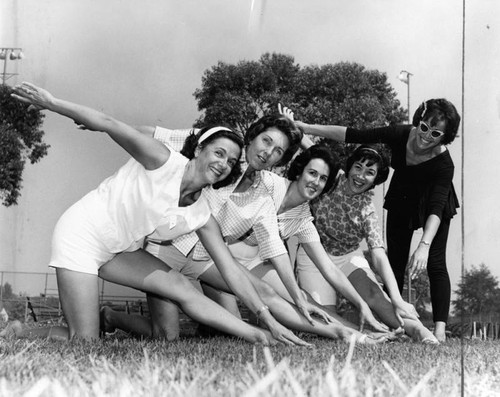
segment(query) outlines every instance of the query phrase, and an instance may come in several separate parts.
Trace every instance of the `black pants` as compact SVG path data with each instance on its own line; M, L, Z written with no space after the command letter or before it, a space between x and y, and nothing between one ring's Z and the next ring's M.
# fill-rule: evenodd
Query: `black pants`
M450 280L446 265L446 249L450 220L443 219L429 249L429 255L427 265L427 269L430 285L430 292L434 322L439 321L447 322L449 313L451 293L451 287ZM409 253L411 241L414 230L408 228L409 220L407 217L388 211L387 220L387 235L388 257L396 279L400 292L402 292L407 264L409 260Z

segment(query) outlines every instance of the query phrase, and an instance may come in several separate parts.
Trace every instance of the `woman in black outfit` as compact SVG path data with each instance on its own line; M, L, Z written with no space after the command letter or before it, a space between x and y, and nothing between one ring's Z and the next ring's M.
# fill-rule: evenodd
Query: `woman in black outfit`
M445 330L449 312L451 290L450 281L446 266L446 247L450 221L459 205L452 182L454 171L454 165L446 145L450 144L456 137L460 121L460 117L454 105L445 99L431 99L421 104L414 114L412 125L390 126L372 129L360 130L338 126L311 125L301 122L296 122L306 133L340 141L356 143L385 143L390 147L392 154L391 164L394 172L385 200L384 207L387 211L387 236L388 256L400 289L403 289L405 271L408 264L414 272L426 267L430 282L431 298L435 327L434 334L439 341L445 341ZM423 233L420 243L408 261L411 241L414 230L423 228Z

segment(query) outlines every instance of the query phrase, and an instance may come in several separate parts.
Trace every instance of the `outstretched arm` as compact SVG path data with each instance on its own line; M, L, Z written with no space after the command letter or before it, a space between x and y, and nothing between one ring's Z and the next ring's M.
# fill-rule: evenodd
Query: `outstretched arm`
M418 314L414 306L403 300L387 256L383 247L377 247L371 249L372 258L375 269L382 279L392 303L396 317L401 325L404 325L404 318L410 318L408 319L418 320Z
M437 215L431 214L427 219L423 229L423 233L422 238L419 244L416 249L411 256L409 262L409 267L411 271L412 276L416 275L427 267L427 263L428 259L430 246L440 226L441 220Z
M360 310L361 321L360 325L362 328L365 321L369 323L372 327L378 331L385 332L387 329L376 320L367 304L362 298L344 274L338 269L336 265L332 263L325 250L320 242L311 242L309 243L303 243L304 250L317 267L325 279L337 290Z
M347 127L334 125L325 125L309 124L299 121L295 121L296 125L304 130L304 133L329 139L341 142L345 142L345 139Z
M308 124L304 122L295 120L293 111L290 109L279 104L278 103L278 108L279 112L294 121L297 127L301 128L304 132L304 133L342 142L345 142L345 138L347 127L342 126L330 125L326 125ZM312 145L312 141L304 135L304 136L301 142L301 148L306 149Z
M316 306L309 303L306 298L303 292L299 287L292 270L293 268L290 262L290 258L288 254L283 254L270 259L271 262L288 292L301 313L314 326L314 322L310 314L315 314L321 318L327 323L333 320L330 315Z
M164 145L152 138L142 134L132 127L103 113L90 108L60 99L55 97L47 91L30 83L23 83L13 88L14 92L13 97L25 103L27 103L39 109L45 109L59 114L74 120L77 124L82 125L91 130L105 132L148 170L152 170L160 167L169 159L170 151Z
M277 340L288 344L307 345L307 343L296 337L293 333L276 321L270 312L268 307L264 304L254 286L247 276L244 268L233 257L223 240L219 226L214 218L210 217L209 221L202 228L197 231L200 240L212 258L232 292L240 298L243 302L268 328L271 333Z
M137 126L138 125L134 126L133 126L137 131L141 132L141 133L150 137L154 137L155 126L147 126L143 125Z

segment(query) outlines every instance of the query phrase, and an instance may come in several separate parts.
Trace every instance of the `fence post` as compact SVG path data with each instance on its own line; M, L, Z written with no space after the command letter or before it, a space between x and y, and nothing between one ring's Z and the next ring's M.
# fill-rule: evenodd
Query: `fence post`
M4 272L2 272L4 271L0 272L1 276L0 281L0 302L4 301L3 300L3 286Z
M25 300L25 311L24 322L26 323L28 319L28 300Z

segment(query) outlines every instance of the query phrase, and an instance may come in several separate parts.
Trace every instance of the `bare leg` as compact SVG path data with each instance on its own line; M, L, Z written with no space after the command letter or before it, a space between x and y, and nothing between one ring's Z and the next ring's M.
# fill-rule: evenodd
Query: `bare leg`
M173 300L179 304L184 312L196 321L207 324L223 331L240 337L253 343L269 343L269 335L247 324L233 316L224 309L206 297L194 288L187 278L176 271L171 269L160 260L142 250L119 254L110 262L101 267L99 274L103 279Z
M179 320L179 309L176 303L152 294L146 294L150 314L149 318L141 315L129 314L120 311L116 311L106 306L101 308L101 326L105 332L113 332L117 328L138 337L151 337L164 339L172 341L178 338L180 333ZM201 291L201 287L199 282L191 279L190 280L194 287ZM171 269L166 266L166 270Z
M356 269L348 277L349 280L363 299L366 301L369 306L379 317L381 321L390 327L395 329L400 327L399 322L395 315L393 306L389 298L379 285L370 277L369 277L364 269ZM425 327L421 322L409 319L404 319L404 329L406 333L414 339L419 341L426 340L432 341L433 337L432 332Z
M218 290L214 288L210 285L202 282L201 286L205 295L223 307L237 317L241 319L241 314L237 302L236 298L233 294Z
M56 271L60 302L68 326L69 340L76 336L86 339L98 339L99 335L99 320L98 279L97 275L94 275L72 271L67 269L57 268ZM55 337L62 337L64 334L63 327L53 327L50 336Z
M107 306L101 307L101 326L105 332L112 332L117 328L138 337L151 337L165 339L171 341L177 339L179 335L179 311L176 304L166 299L147 294L147 299L151 318L136 314L129 314L125 312L113 310Z
M445 342L446 340L446 323L441 321L437 321L436 320L435 325L434 335L439 342Z
M56 268L56 274L60 300L62 308L68 327L56 326L52 327L28 328L16 329L15 336L21 338L28 337L38 337L49 338L59 340L68 340L76 337L89 340L98 339L99 335L98 289L97 276L61 268Z
M359 340L364 335L353 329L349 329L339 322L327 324L321 321L314 320L314 326L309 323L305 317L301 315L297 308L290 302L282 298L271 286L254 275L250 272L247 273L251 281L264 302L269 308L278 321L287 327L299 331L307 332L334 339L347 339L351 334L355 334ZM225 291L230 292L228 287L215 265L211 267L201 275L200 279L218 289Z
M272 265L260 264L251 270L252 274L271 286L276 293L288 302L293 304L293 301L277 272ZM303 291L306 295L308 301L311 303L324 310L341 324L353 329L358 329L357 325L345 319L336 312L336 306L333 305L327 306L319 304L307 291Z

